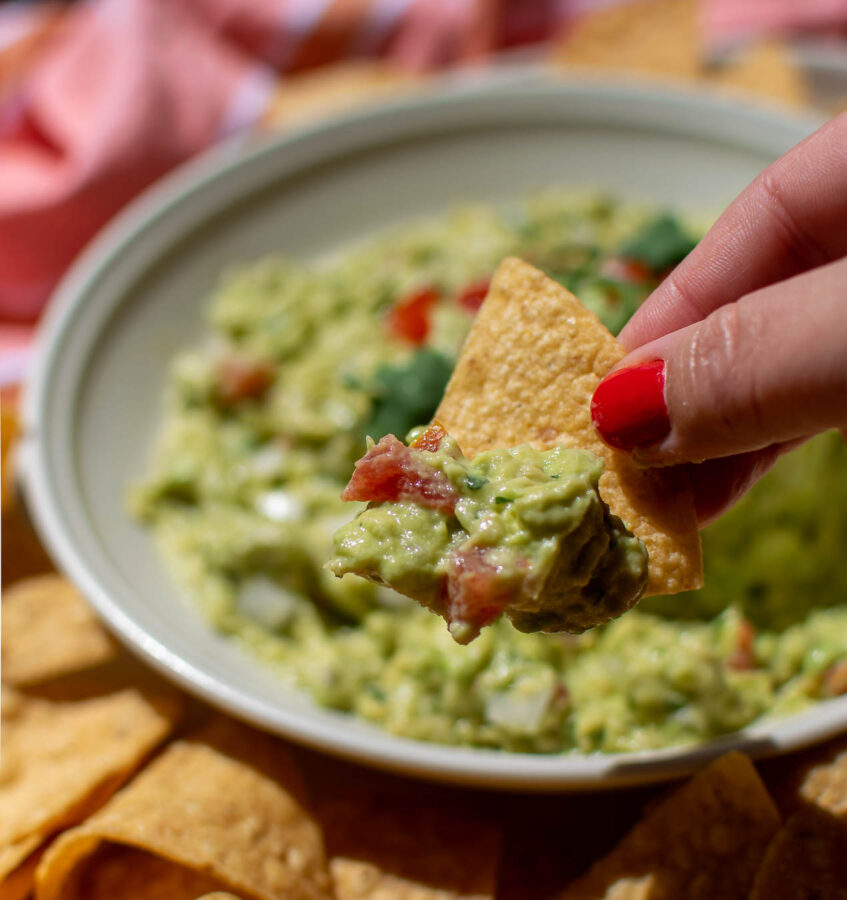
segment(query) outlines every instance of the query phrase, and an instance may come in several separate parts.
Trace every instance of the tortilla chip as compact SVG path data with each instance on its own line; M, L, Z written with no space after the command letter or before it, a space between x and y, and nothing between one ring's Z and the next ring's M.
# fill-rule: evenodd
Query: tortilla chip
M847 823L817 807L809 806L792 815L771 843L755 879L749 900L830 900L844 900L847 896Z
M216 892L205 894L201 897L196 898L196 900L240 900L242 899L228 892L216 891Z
M600 495L647 548L649 556L649 580L647 594L671 594L703 586L700 538L690 490L680 469L647 470L636 467L627 455L608 448L597 435L590 417L590 399L601 379L626 353L600 321L567 290L525 262L510 257L500 264L434 418L455 438L469 459L484 449L529 443L542 450L558 444L590 450L604 459L606 469L600 480Z
M323 764L313 789L316 812L323 827L328 852L332 855L330 867L337 900L489 900L495 896L501 838L501 824L464 803L454 793L380 777L342 764L329 768Z
M6 513L12 506L14 495L14 483L12 457L12 451L19 432L19 421L17 413L17 400L4 391L0 391L0 513Z
M634 3L615 4L580 17L554 44L549 61L558 66L644 73L668 78L689 79L697 76L700 66L701 51L695 0L644 0Z
M33 684L64 674L103 663L115 657L118 651L116 644L99 622L87 604L66 580L56 575L46 575L20 582L4 592L2 611L2 633L0 637L3 683L19 686Z
M790 106L806 106L812 101L802 70L795 64L789 46L783 41L771 40L761 42L746 48L743 54L706 76L712 85L734 92L765 98Z
M745 900L768 844L779 827L779 813L749 759L740 753L730 753L715 761L650 811L610 853L559 895L559 900L631 900L667 900L684 897L688 900Z
M42 842L41 835L31 835L19 841L0 848L0 900L21 900L29 895L33 887L35 868L40 857L39 848Z
M9 688L4 688L2 714L3 752L0 761L0 847L7 847L33 836L45 837L57 829L82 820L123 783L149 752L168 735L178 715L178 706L171 700L149 696L132 689L81 701L60 703L20 694Z
M132 847L105 844L95 851L88 863L74 872L64 887L62 897L75 900L171 900L195 900L198 896L223 887L217 879L184 867Z
M332 896L320 831L297 797L304 791L294 759L280 742L228 720L220 719L196 737L174 743L101 810L78 827L63 834L46 853L37 873L39 900L68 900L75 886L97 876L89 870L97 863L100 848L122 844L161 857L160 872L166 863L212 880L214 885L194 892L191 896L220 887L235 890L250 900L271 900L282 897L292 900L317 900Z
M812 768L805 777L800 788L800 796L806 802L817 806L831 814L840 817L847 817L847 749L837 755L832 761Z
M297 127L382 100L408 93L421 85L422 78L379 61L365 60L351 60L283 79L264 118L264 125L269 128Z

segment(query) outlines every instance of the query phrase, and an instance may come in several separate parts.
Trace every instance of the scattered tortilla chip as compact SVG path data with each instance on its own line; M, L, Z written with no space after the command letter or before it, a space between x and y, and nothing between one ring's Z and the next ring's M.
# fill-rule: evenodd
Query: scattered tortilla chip
M42 843L42 836L34 834L0 849L0 900L22 900L30 895L33 886L35 869L40 857L39 847Z
M839 817L847 817L847 749L837 755L831 762L816 766L808 772L800 788L800 795L803 800Z
M161 900L195 900L199 895L217 890L223 885L216 879L132 847L105 844L96 850L86 865L75 871L64 886L62 896L71 900Z
M386 779L342 765L332 768L322 767L314 788L316 810L331 857L330 868L337 900L492 900L495 896L501 838L501 824L473 809L450 792Z
M819 807L809 806L792 815L771 843L755 879L749 900L845 900L847 896L847 824Z
M169 734L179 713L179 705L171 699L146 695L134 688L73 702L58 702L22 694L9 687L2 690L2 755L0 759L0 897L13 896L11 884L31 881L29 859L46 839L59 829L78 823L104 803L142 762L149 752Z
M196 900L242 900L236 896L227 892L216 891L212 893L206 894L201 897L196 898Z
M615 4L580 17L553 45L549 60L555 65L579 68L635 72L667 78L688 79L696 77L700 68L701 50L695 0L642 0L638 2Z
M649 580L647 594L671 594L703 586L700 538L690 490L679 469L647 470L636 467L627 455L608 448L597 435L590 417L590 399L601 379L626 353L600 321L567 290L527 263L511 257L500 264L434 418L455 438L469 459L484 449L529 443L544 450L557 444L590 450L605 460L606 469L600 480L600 494L613 511L646 546L649 554Z
M156 865L163 878L183 878L190 885L195 874L213 882L188 896L219 888L235 890L250 900L323 900L332 896L320 831L298 798L304 791L294 759L281 742L222 718L193 739L175 742L97 813L80 826L63 834L48 850L37 872L38 900L66 900L75 896L73 887L97 876L98 851L116 845L133 847L162 858ZM173 868L188 870L183 875L163 874Z
M0 763L0 846L5 847L35 834L46 835L58 828L78 821L92 811L94 801L115 790L170 731L178 715L178 706L169 699L146 696L132 689L81 701L60 703L19 694L4 687L2 711L3 751Z
M283 80L264 119L264 125L269 128L298 127L324 118L409 92L420 86L422 78L379 61L353 60L306 72Z
M730 753L715 761L650 811L611 852L559 895L559 900L673 900L684 897L688 900L745 900L768 844L779 827L779 814L749 759L740 753Z
M14 496L14 483L12 457L12 452L19 430L19 421L17 413L17 397L8 391L0 390L0 511L4 514L11 509Z
M87 604L66 580L56 575L45 575L20 582L5 591L3 597L1 646L3 682L7 684L20 686L34 684L74 671L97 665L114 658L118 651L115 642L101 625Z
M757 96L790 106L804 106L810 103L810 94L802 70L795 64L789 47L784 41L770 40L748 46L740 57L731 60L713 72L706 72L707 80L714 85L732 92Z

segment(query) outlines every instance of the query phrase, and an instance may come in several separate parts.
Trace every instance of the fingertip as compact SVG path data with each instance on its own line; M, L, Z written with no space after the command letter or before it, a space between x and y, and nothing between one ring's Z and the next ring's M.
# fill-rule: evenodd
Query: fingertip
M613 371L602 380L596 389L591 401L591 415L594 426L602 440L613 449L629 452L639 447L656 443L668 434L671 426L665 399L665 360L658 359Z

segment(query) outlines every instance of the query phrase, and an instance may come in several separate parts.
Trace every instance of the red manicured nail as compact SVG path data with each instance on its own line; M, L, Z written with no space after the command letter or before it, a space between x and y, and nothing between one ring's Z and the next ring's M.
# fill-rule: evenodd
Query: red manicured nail
M594 425L603 440L613 448L626 451L658 441L670 432L670 422L664 397L665 373L665 362L661 359L611 373L598 385L591 402L591 414Z

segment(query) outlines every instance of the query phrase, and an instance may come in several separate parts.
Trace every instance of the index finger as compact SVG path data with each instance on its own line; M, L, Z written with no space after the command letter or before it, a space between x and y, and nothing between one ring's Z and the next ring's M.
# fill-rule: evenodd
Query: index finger
M847 112L830 121L765 169L729 206L698 245L645 302L618 337L627 351L705 318L710 312L751 292L847 254L847 230L843 226L847 213Z

